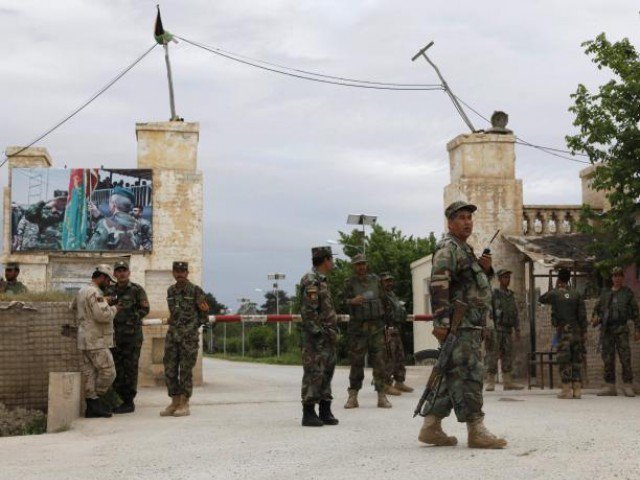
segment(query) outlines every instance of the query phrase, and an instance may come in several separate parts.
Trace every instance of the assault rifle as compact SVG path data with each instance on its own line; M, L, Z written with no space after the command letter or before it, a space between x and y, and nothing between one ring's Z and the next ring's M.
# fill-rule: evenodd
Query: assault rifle
M414 412L414 417L418 415L427 416L432 409L440 389L445 369L452 355L457 339L457 334L463 318L468 308L467 304L459 300L456 300L451 321L450 329L445 340L440 347L436 363L433 368L423 393Z

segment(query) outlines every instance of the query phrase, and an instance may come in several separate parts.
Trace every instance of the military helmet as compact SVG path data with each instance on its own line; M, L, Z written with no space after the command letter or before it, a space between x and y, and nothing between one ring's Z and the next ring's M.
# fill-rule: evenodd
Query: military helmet
M465 201L455 201L448 206L445 210L445 214L446 218L450 220L458 211L463 210L468 210L473 213L477 210L477 206L472 204Z
M361 263L367 263L367 260L365 255L363 254L356 254L351 260L351 264L353 265Z

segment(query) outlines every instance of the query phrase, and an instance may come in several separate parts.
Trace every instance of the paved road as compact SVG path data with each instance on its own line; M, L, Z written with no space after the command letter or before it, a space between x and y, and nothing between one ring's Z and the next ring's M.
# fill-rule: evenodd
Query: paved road
M80 480L179 479L387 479L391 478L426 479L621 478L640 478L640 398L604 398L586 394L583 400L558 401L547 390L506 395L501 392L489 393L485 399L488 427L509 439L510 447L502 451L479 451L466 448L466 427L450 419L445 421L445 430L458 436L461 446L440 448L422 446L416 439L421 422L411 417L419 392L392 398L393 408L389 410L377 409L372 386L362 391L359 409L346 411L342 408L346 395L348 369L338 368L334 381L335 413L340 420L338 427L300 428L301 410L299 399L300 367L260 365L205 359L206 386L195 389L190 418L160 418L157 413L168 402L163 389L143 389L139 396L139 409L133 414L106 419L78 420L70 431L58 434L0 439L0 479L76 479ZM408 383L417 386L425 383L425 368L410 368Z

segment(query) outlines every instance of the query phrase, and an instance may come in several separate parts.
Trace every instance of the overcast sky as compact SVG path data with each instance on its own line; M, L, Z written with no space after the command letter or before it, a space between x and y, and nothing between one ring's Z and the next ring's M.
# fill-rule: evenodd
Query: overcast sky
M184 43L171 46L178 114L188 121L200 121L199 167L205 174L205 289L233 308L241 296L263 303L257 288L268 289L267 273L277 271L288 275L283 287L290 292L309 265L310 247L336 238L349 213L378 214L380 224L420 236L442 232L443 187L450 182L446 142L467 130L443 92L392 92L345 88L292 79L233 63ZM307 0L162 0L164 28L186 38L272 62L335 75L392 82L437 83L435 74L424 61L410 62L412 55L431 39L436 42L430 53L456 94L487 116L498 108L510 114L510 129L529 142L564 148L564 135L572 131L569 96L581 81L592 88L607 79L606 73L595 70L579 44L603 31L613 40L627 37L640 46L640 19L637 2L624 0L457 1ZM58 0L54 2L0 0L0 27L3 34L3 60L0 64L0 147L26 144L85 100L152 44L156 2L149 0ZM135 122L168 120L169 112L163 52L158 48L95 103L38 145L47 147L57 167L136 167ZM580 203L579 172L583 165L517 146L517 176L524 180L524 203ZM469 112L478 129L487 124ZM7 176L3 166L0 181L6 186Z

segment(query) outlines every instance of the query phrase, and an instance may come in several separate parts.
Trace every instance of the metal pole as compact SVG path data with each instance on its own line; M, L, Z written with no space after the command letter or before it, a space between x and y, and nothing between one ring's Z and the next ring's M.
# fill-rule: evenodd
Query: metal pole
M366 255L366 231L364 221L363 222L362 226L363 230L363 246L362 244L363 255Z
M242 355L244 358L245 354L245 328L244 321L241 321L242 331Z
M473 133L474 132L477 131L466 114L444 78L435 64L429 58L426 54L426 50L427 50L435 43L432 41L427 45L420 50L417 54L412 57L412 61L415 61L420 56L424 57L427 62L433 67L441 82L443 86L445 91L448 95L453 103L455 108L461 116L463 120Z
M167 72L169 89L170 104L171 114L171 121L175 121L179 119L176 114L174 97L174 93L171 68L169 54L168 44L165 43L163 46L165 51L165 59L167 68Z
M226 323L223 323L223 352L226 357L227 351L226 345L227 343L227 330Z
M277 356L279 359L280 355L280 322L276 322L277 338ZM279 315L279 301L278 288L278 284L277 281L274 285L275 289L276 303L276 315Z
M536 368L535 364L536 354L536 326L535 324L536 320L535 287L534 264L530 259L528 263L529 271L529 310L530 332L530 338L531 358L530 375L532 376L536 376Z

